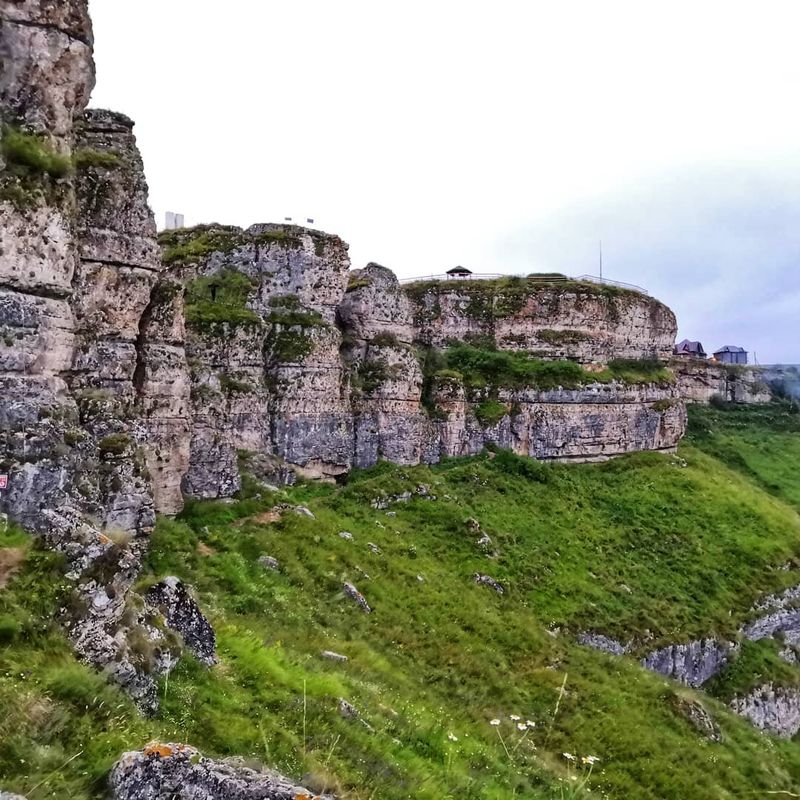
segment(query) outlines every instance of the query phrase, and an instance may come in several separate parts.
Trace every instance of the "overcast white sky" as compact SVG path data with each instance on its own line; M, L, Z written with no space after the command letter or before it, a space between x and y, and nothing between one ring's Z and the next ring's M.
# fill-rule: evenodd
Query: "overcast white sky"
M350 243L354 268L376 260L404 277L437 273L458 263L485 272L561 271L574 275L596 271L598 242L602 238L606 276L642 285L677 311L681 337L700 338L709 350L730 342L757 352L759 362L800 361L800 49L800 4L795 0L694 0L690 2L635 0L358 1L354 0L136 0L89 0L95 26L98 79L92 105L120 110L135 119L157 217L168 209L185 213L188 224L216 221L241 225L309 216Z

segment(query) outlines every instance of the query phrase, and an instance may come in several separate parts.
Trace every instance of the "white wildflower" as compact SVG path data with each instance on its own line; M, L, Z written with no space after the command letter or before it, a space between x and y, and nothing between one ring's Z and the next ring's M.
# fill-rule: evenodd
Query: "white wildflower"
M536 723L535 722L530 720L526 720L526 724L528 728L534 728L536 727Z
M527 730L528 727L526 723L519 722L521 723L517 723L517 728L519 731L523 731Z
M457 742L459 738L452 733L448 733L448 737L447 738L452 742Z
M601 760L598 757L591 755L581 758L582 764L593 765Z
M515 714L510 714L512 715L509 715L511 720L515 722L519 721L521 718L520 716Z
M576 756L572 754L567 752L563 752L562 755L566 760L572 761L576 761Z
M496 719L492 719L489 724L492 726L499 726L500 724L500 719L494 718Z

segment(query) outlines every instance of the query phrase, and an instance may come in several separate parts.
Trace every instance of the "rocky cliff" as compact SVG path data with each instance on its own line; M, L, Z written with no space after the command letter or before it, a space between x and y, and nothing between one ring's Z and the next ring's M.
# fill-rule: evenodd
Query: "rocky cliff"
M206 497L223 496L238 489L237 450L271 454L305 475L332 476L385 459L405 464L433 463L445 456L474 454L491 444L543 459L594 461L641 449L672 450L684 431L685 413L672 374L657 367L675 339L675 318L666 307L645 295L570 281L555 285L523 280L401 286L392 272L376 264L348 272L347 246L336 237L291 226L259 226L246 230L216 226L166 233L161 237L170 278L185 287L187 327L186 345L193 401L190 467L183 486L187 493ZM495 369L448 369L447 354L455 344L461 359L501 359ZM524 373L528 365L543 365L541 375L526 380Z
M85 110L94 80L91 25L85 0L0 2L0 112L2 119L0 178L0 472L8 476L8 489L0 493L0 510L66 555L76 597L64 619L79 653L124 684L145 708L153 708L155 677L174 663L175 644L162 631L165 612L131 593L156 515L180 511L184 497L229 497L239 490L242 458L266 483L288 482L294 474L331 478L384 459L403 464L429 463L495 446L547 460L599 460L640 449L672 450L683 433L686 414L672 373L661 365L675 338L675 317L663 304L641 294L588 283L528 279L400 285L392 272L375 264L351 271L347 245L337 236L293 226L264 224L245 229L216 225L166 232L158 243L132 121L117 112ZM129 643L148 641L146 658Z
M691 358L682 357L671 360L671 366L678 380L681 395L687 402L707 404L714 398L727 402L743 404L760 404L769 403L772 399L772 393L768 381L768 377L761 367L751 366L727 365Z
M127 117L109 112L84 110L93 85L92 31L85 1L55 2L0 2L0 117L0 397L1 471L8 476L8 490L0 493L0 510L41 537L51 547L64 554L74 591L62 617L78 652L126 687L145 709L154 706L155 676L173 662L174 648L157 623L158 614L135 601L130 589L138 574L141 556L155 521L155 506L176 511L181 501L176 485L165 490L147 468L158 458L159 425L171 414L185 421L186 407L180 405L180 392L159 383L151 355L169 339L146 314L162 265L142 164ZM131 644L147 641L146 653Z

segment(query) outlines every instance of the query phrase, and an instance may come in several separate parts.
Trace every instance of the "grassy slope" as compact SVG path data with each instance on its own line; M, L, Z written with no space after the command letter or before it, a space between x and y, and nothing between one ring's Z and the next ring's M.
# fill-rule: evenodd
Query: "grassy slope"
M694 408L690 420L689 440L720 460L744 474L771 494L800 509L800 416L797 407L781 404L760 407Z
M652 644L709 633L733 634L756 596L798 581L800 518L787 501L800 496L798 438L783 416L750 416L701 410L693 416L693 437L676 459L646 453L598 466L546 466L504 456L453 461L432 469L382 466L357 476L344 488L307 484L287 493L315 511L315 520L289 512L272 525L257 519L277 498L191 506L182 520L160 522L147 569L150 579L173 573L193 583L218 632L221 664L210 672L186 659L163 687L164 707L158 719L141 721L121 695L74 661L60 633L49 623L58 593L54 558L31 551L27 569L0 595L0 703L11 712L0 723L0 784L38 797L100 798L103 775L118 753L155 737L191 742L211 754L243 754L359 798L561 798L571 783L563 751L602 758L590 780L594 795L618 798L727 798L800 787L800 754L796 745L764 738L709 697L677 687L623 659L613 659L572 644L574 633L590 628L619 636L649 632ZM724 731L724 744L709 743L674 711L676 695L701 697ZM396 518L370 508L369 499L426 483L438 499L395 504ZM353 580L375 609L367 616L341 593L342 580ZM474 516L492 538L496 558L484 555L466 521ZM490 574L509 588L502 597L470 580L474 572ZM337 712L340 696L356 705L375 732ZM538 723L524 739L508 718L513 712ZM280 559L282 572L265 571L255 563L262 552ZM349 655L346 665L322 661L323 648ZM745 679L734 672L719 689L722 696ZM749 655L752 663L774 662L773 654L762 649ZM19 545L24 539L11 531L0 546ZM353 533L354 542L339 538L342 529Z

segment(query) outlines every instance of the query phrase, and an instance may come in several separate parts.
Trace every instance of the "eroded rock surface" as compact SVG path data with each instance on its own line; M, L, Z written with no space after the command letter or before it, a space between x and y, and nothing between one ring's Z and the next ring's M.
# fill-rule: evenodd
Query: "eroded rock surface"
M217 761L202 756L196 749L186 745L153 743L140 751L125 753L110 772L109 784L112 800L301 800L322 800L331 796L315 794L276 772L254 769L236 758Z
M693 687L698 687L720 672L728 662L734 649L732 645L711 639L704 639L681 644L671 645L652 652L640 661L643 667Z
M186 587L178 578L168 577L149 588L145 595L146 604L160 613L169 627L180 635L187 648L201 661L210 666L216 664L216 637L215 632Z
M767 684L755 689L744 697L734 699L731 703L731 708L738 714L746 718L756 727L766 732L785 738L792 738L800 729L800 691L794 688L776 687L771 684Z
M760 367L750 366L728 366L721 364L715 364L702 360L682 357L674 359L671 363L677 378L681 395L687 402L707 404L713 399L742 404L764 404L772 401L772 393L766 379L765 373Z
M627 652L628 647L620 642L610 637L595 633L585 632L578 635L577 640L580 644L610 655L619 656L623 655Z
M64 555L74 592L60 616L79 657L104 671L130 693L144 711L156 708L156 679L174 664L179 649L132 591L155 519L154 483L148 468L148 449L158 438L147 424L157 391L152 391L155 367L149 328L143 324L162 265L142 164L129 118L107 111L85 111L94 80L93 41L86 0L0 2L0 137L0 397L0 470L9 475L9 489L0 496L0 509ZM176 512L183 501L172 493L159 508ZM188 412L171 398L167 403L176 415Z

